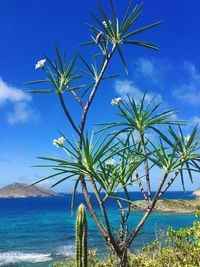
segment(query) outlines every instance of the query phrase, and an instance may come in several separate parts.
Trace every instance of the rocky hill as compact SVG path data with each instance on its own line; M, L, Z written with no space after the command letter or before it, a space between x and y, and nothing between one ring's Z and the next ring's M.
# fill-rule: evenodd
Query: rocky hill
M46 189L38 186L33 185L35 186L28 187L28 185L23 183L13 183L1 189L0 190L0 198L9 198L13 197L14 198L33 197L40 197L53 196L57 195L56 193L51 190Z

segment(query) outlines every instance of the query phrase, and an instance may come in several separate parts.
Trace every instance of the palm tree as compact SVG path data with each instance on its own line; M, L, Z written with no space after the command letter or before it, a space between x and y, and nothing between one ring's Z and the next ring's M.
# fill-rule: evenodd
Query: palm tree
M151 49L158 50L157 45L135 39L137 35L160 24L160 21L138 29L132 29L142 10L142 4L133 7L133 1L131 1L122 19L118 19L117 12L111 0L112 20L98 3L100 17L89 11L94 20L95 24L88 24L92 33L92 40L81 45L92 45L99 48L99 53L92 55L92 65L78 52L68 64L65 56L61 56L56 46L56 60L52 61L49 57L45 56L45 60L38 62L37 68L41 68L47 79L29 82L29 84L46 83L52 88L48 90L31 90L32 93L40 93L57 94L63 110L76 135L76 144L72 143L64 134L58 140L54 140L55 145L62 148L66 153L66 160L56 158L42 157L41 159L49 161L52 163L44 166L53 168L55 173L36 182L37 183L53 177L61 177L52 187L53 187L67 180L75 179L74 191L72 199L72 208L74 202L77 186L81 185L88 208L97 226L108 244L119 258L120 267L128 266L128 249L149 216L158 200L180 174L184 187L184 175L186 171L192 180L192 172L200 170L199 163L200 158L199 149L200 139L198 130L196 126L187 141L183 134L181 122L170 119L176 110L159 111L161 103L154 98L150 102L146 97L146 92L138 105L132 97L126 100L116 99L111 103L117 105L119 118L117 122L105 123L98 133L89 134L85 129L86 120L89 110L101 83L103 80L117 77L116 73L107 77L105 73L113 56L117 51L127 74L128 74L127 66L123 54L122 47L126 45L137 45ZM147 208L140 222L131 229L127 225L133 202L128 191L137 183L147 204ZM114 232L109 220L106 204L109 198L114 198L119 206L121 215L118 232ZM75 122L70 112L70 108L66 103L67 93L72 95L82 111L79 125ZM162 176L158 183L157 193L153 196L151 187L153 178L152 169L161 169ZM89 183L92 187L102 214L102 220L97 214L92 204L88 190ZM120 198L117 193L121 189L124 193L124 197ZM161 130L163 125L168 128L168 132ZM79 58L79 67L75 66ZM178 127L179 133L177 133L174 127ZM153 140L149 138L150 134L154 136ZM145 169L141 174L140 168Z

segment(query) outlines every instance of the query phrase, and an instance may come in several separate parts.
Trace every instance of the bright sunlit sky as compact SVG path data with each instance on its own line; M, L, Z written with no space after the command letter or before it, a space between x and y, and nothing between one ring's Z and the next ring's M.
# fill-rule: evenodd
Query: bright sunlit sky
M87 58L96 51L93 46L79 48L78 44L91 39L89 29L85 22L95 23L86 10L89 8L98 14L95 0L76 0L72 1L60 0L55 1L49 0L37 0L31 1L19 0L1 0L0 11L0 111L0 127L1 131L0 146L0 187L13 182L21 182L30 183L52 172L43 169L29 167L42 162L35 158L39 156L58 156L63 157L62 151L52 145L52 139L59 137L57 130L61 131L71 139L73 132L61 109L57 98L53 95L31 95L26 91L33 88L42 89L42 85L33 86L23 85L28 81L43 78L41 70L35 70L35 64L46 55L54 59L54 45L58 44L61 51L66 51L68 58L72 58L77 48L83 56ZM160 48L159 52L141 47L131 46L123 48L129 70L129 76L125 74L117 55L111 60L110 71L115 74L122 73L119 78L102 83L97 94L88 118L87 126L91 130L96 123L115 120L114 109L110 104L112 98L128 94L134 96L136 100L140 98L144 90L148 88L148 95L158 94L164 103L165 107L179 109L178 118L189 120L189 124L184 133L189 134L193 126L200 120L200 7L200 0L170 0L166 1L158 0L144 0L143 12L134 27L137 28L161 20L165 21L161 25L137 36L137 40L145 41L159 44ZM72 102L72 98L68 98L66 102L74 119L78 119L78 106ZM200 174L195 174L193 186L187 178L186 190L194 190L200 186ZM129 2L128 0L113 0L117 7L120 18ZM56 191L71 191L73 183L64 183L57 187ZM98 1L110 12L108 0ZM176 190L182 189L179 179L171 189ZM154 189L159 178L155 176L153 187Z

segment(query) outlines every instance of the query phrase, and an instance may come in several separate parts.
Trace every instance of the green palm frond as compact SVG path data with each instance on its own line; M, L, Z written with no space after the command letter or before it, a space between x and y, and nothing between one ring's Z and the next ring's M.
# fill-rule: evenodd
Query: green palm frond
M93 35L92 37L93 41L87 42L81 45L89 45L93 44L99 46L103 54L106 55L108 48L108 44L114 45L114 46L118 47L118 51L123 65L127 74L128 73L125 60L122 51L119 47L127 44L130 45L137 45L156 50L159 50L159 47L155 44L143 41L139 41L133 38L141 33L146 31L159 25L162 21L157 22L143 27L138 29L132 30L133 26L140 15L142 11L143 4L133 6L133 1L131 1L122 19L119 21L118 15L114 6L111 0L111 13L109 16L100 4L97 5L101 18L100 18L91 11L89 10L90 14L96 23L96 26L89 24L87 25L91 28Z
M182 183L183 189L185 189L184 175L186 172L192 183L193 181L193 177L192 173L195 172L199 173L200 169L199 161L200 157L200 134L196 125L190 135L184 137L183 131L180 125L178 127L178 131L174 129L170 126L169 129L169 135L164 135L160 130L156 129L157 133L159 133L161 139L167 144L169 153L169 164L174 168L171 170L180 170L181 181ZM157 160L160 164L165 157L164 153L159 157L157 157Z
M158 127L161 125L175 125L183 123L183 121L181 121L170 119L176 113L175 109L171 110L167 110L163 112L160 112L159 109L161 102L156 100L154 96L151 100L147 100L147 95L145 92L143 96L138 105L134 99L135 98L128 97L128 100L121 100L118 106L117 104L118 112L115 114L121 118L115 123L108 123L104 124L106 129L117 127L123 128L124 126L124 131L136 131L140 134L143 134L149 130L157 131Z
M58 158L42 157L39 158L51 163L46 165L40 165L43 167L52 167L56 173L50 176L44 178L38 182L44 181L53 177L62 177L52 185L53 187L68 179L75 178L75 186L74 193L80 180L80 175L83 175L90 182L97 184L99 189L108 194L114 194L116 190L125 186L132 185L132 174L140 165L143 161L142 157L136 156L132 148L137 145L127 141L126 143L118 138L120 133L112 134L103 132L97 137L93 132L90 136L87 132L82 138L83 144L80 151L78 144L72 144L67 138L62 135L65 139L65 144L62 145L62 149L67 153L68 159L64 160ZM77 155L81 153L81 162ZM117 162L115 164L114 157Z
M56 45L55 49L56 55L56 59L57 60L53 61L47 56L45 56L48 66L46 68L45 64L42 68L47 79L43 80L39 80L27 82L26 84L35 84L46 83L50 85L53 89L49 90L50 89L40 90L29 90L29 92L34 93L62 93L65 91L73 90L75 90L79 89L83 87L83 85L75 86L76 87L71 86L73 82L74 82L82 77L82 75L78 74L76 69L75 66L76 59L78 54L76 53L72 59L67 65L65 53L62 59L61 55Z

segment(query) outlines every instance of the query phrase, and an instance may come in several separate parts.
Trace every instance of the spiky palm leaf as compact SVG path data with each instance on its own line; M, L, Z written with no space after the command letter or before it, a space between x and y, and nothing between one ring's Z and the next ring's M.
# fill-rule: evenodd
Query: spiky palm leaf
M192 173L195 172L199 173L200 169L200 164L199 166L200 158L200 134L197 125L194 128L191 134L186 137L184 136L183 131L180 124L176 130L170 126L168 135L166 135L158 129L153 128L159 135L162 140L159 144L155 145L150 141L154 149L154 150L150 158L157 166L165 170L165 173L175 171L179 169L182 183L183 189L185 189L185 176L184 174L186 171L192 183L193 181ZM163 146L163 141L167 145Z
M45 56L48 66L46 67L47 66L42 67L42 71L43 70L46 77L46 80L39 80L27 82L26 84L34 84L45 83L50 84L53 89L49 90L50 89L38 90L29 90L29 92L34 93L63 93L64 91L75 90L82 88L85 85L72 86L72 83L81 78L82 76L77 73L77 69L75 67L75 63L77 56L77 52L75 55L69 63L67 65L65 53L62 59L61 56L57 47L55 47L56 55L56 59L57 60L53 61L47 56Z
M160 21L135 30L131 30L141 13L143 4L137 5L133 8L133 1L131 1L120 24L119 20L116 10L111 0L112 17L111 21L102 6L98 4L98 8L101 16L100 20L92 11L88 10L90 14L96 22L97 26L92 25L88 24L92 31L94 36L92 35L93 41L87 42L81 45L88 45L95 44L99 46L103 54L106 55L108 48L108 44L115 45L118 49L119 55L121 59L126 72L128 73L125 60L122 52L120 46L127 45L125 44L132 45L136 45L141 46L152 49L159 50L157 45L142 41L138 41L135 37L139 34L152 28L160 24L162 22ZM134 39L129 39L133 37Z
M128 100L121 100L117 106L118 110L119 111L115 114L121 118L117 122L105 123L104 131L106 129L117 127L124 128L124 131L128 132L132 132L136 131L140 134L143 134L149 130L156 131L157 127L160 127L160 125L175 125L183 123L183 121L173 120L172 116L176 114L176 110L174 109L168 110L161 112L159 110L161 103L160 101L156 101L156 99L154 96L152 99L147 101L147 95L145 92L138 105L136 101L135 101L133 97L128 97Z

